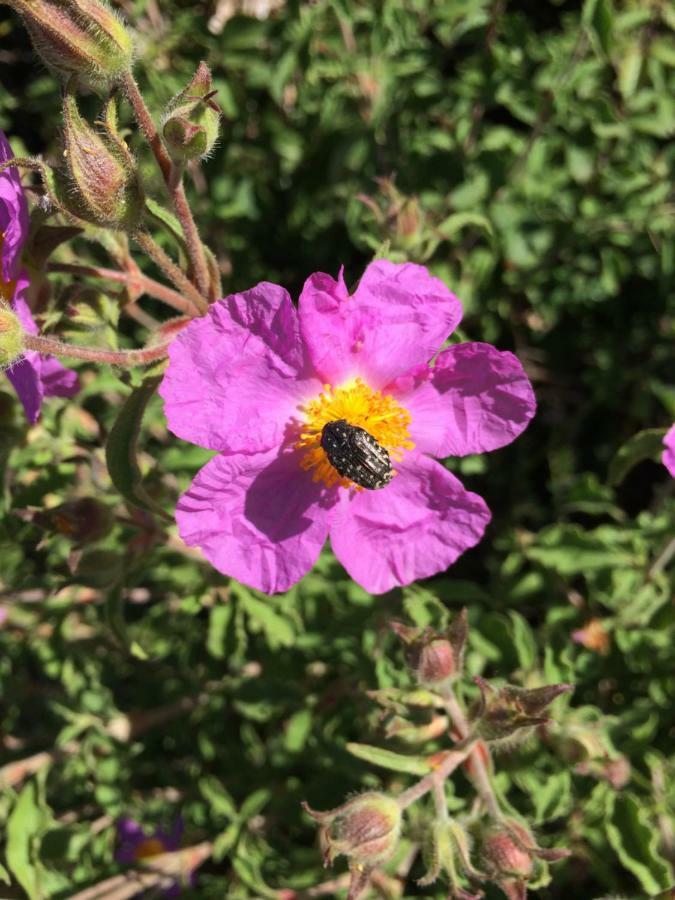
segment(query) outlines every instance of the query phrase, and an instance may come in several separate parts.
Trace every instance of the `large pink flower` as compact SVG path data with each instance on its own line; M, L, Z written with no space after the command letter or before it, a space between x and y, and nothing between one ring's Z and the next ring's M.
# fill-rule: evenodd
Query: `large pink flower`
M671 475L675 478L675 424L673 424L666 434L663 441L665 449L662 455L662 461L665 466Z
M25 299L29 281L27 274L20 269L20 258L29 230L28 209L20 179L15 168L11 167L0 173L0 302L7 302L17 315L25 331L31 334L38 334L38 329ZM45 396L71 397L80 388L76 373L64 367L53 357L42 357L38 352L28 351L6 373L14 387L30 422L35 423L39 417L42 401ZM0 129L0 163L10 160L14 155L4 134Z
M324 273L311 276L304 286L297 311L285 289L267 282L215 303L204 318L193 320L170 346L170 362L160 389L170 429L179 437L219 452L198 474L177 505L177 523L184 542L200 547L217 570L268 593L285 591L312 568L328 535L335 554L352 578L373 594L442 572L465 550L479 542L491 517L486 504L432 457L462 456L498 449L520 434L534 414L535 400L531 386L516 356L482 343L457 344L439 353L433 366L429 362L462 318L460 301L422 266L380 261L369 265L355 293L350 297L341 274L337 282ZM342 478L329 462L320 443L324 424L341 419L365 429L390 453L397 475L380 490L365 490Z

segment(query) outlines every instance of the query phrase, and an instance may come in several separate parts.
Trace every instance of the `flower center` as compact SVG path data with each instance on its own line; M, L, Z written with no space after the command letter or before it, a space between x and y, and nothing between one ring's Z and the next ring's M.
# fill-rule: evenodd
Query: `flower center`
M321 444L322 430L327 423L342 420L364 429L383 447L387 450L392 460L401 461L404 451L414 448L408 430L411 420L410 413L390 395L385 395L368 387L361 379L357 378L337 388L327 384L320 395L303 406L305 418L296 448L305 450L301 462L302 469L313 470L312 477L315 482L322 481L328 488L336 484L343 487L354 487L353 482L341 476L329 461Z
M137 860L149 858L165 853L165 847L160 839L151 837L145 839L139 843L135 850L135 856Z

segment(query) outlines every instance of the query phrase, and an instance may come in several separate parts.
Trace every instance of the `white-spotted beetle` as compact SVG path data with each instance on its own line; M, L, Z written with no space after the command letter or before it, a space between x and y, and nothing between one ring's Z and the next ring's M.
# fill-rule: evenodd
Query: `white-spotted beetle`
M326 423L323 428L321 438L321 445L330 463L340 475L362 487L371 490L382 489L392 480L393 472L388 451L380 445L374 437L364 429L350 424L343 419Z

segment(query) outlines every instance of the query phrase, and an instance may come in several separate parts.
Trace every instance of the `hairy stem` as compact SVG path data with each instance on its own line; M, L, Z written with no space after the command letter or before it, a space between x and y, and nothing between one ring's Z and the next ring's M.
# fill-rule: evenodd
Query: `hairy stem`
M416 784L399 795L397 799L399 807L403 810L431 791L438 792L438 786L442 787L445 780L471 753L476 741L473 738L459 744L452 750L448 751L443 760L432 772L425 776ZM445 798L442 803L445 804Z
M182 271L171 259L147 231L138 231L133 236L139 245L176 286L179 290L183 292L194 308L192 313L203 314L208 308L208 302Z
M471 763L477 790L489 813L494 819L501 819L502 815L493 789L489 772L478 749L473 749L471 753ZM470 732L470 728L464 712L455 695L450 685L441 691L445 708L461 740L466 740Z
M122 83L125 93L132 107L137 121L143 132L156 158L183 231L192 268L194 272L195 281L200 293L206 296L209 291L210 278L204 248L185 193L182 177L175 178L172 162L162 142L161 137L131 72L124 76Z
M24 345L26 349L38 352L42 354L91 361L106 364L130 367L145 365L166 357L170 340L136 350L116 351L70 344L57 339L38 335L24 334Z
M127 285L138 292L159 300L174 309L186 315L194 315L195 309L192 303L175 290L139 272L126 272L102 267L63 263L49 263L48 271L58 273L81 275L85 277L98 278Z

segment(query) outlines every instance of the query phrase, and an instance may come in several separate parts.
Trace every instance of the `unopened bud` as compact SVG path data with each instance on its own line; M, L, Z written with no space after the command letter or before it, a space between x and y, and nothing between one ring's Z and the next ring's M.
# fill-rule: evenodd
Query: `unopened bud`
M167 148L174 161L182 163L202 158L210 153L218 138L220 118L220 109L214 100L215 92L212 88L212 80L209 68L202 62L188 85L169 102L165 110L162 122L162 131Z
M35 49L47 66L66 79L76 74L80 81L97 90L107 90L132 66L133 42L131 34L119 17L104 0L0 0L14 9L21 17L31 37Z
M525 882L529 879L533 871L533 862L531 856L509 830L500 826L488 830L483 837L481 847L481 856L483 868L490 877L499 882L504 879L516 878Z
M307 804L303 804L304 809L320 824L320 842L324 855L324 865L330 865L339 855L346 855L352 864L372 868L388 860L398 845L401 829L401 811L395 800L380 792L367 792L351 799L338 808L323 812L314 811Z
M426 685L440 684L458 675L462 667L464 648L468 632L468 626L466 610L462 610L445 634L438 633L429 628L423 629L410 627L398 622L391 622L390 626L406 646L406 655L408 663L415 673L419 682Z
M74 96L69 91L64 99L64 117L65 167L70 189L61 193L60 201L68 210L80 218L104 227L132 230L140 223L144 201L138 177L136 161L123 140L116 132L116 115L112 100L106 107L103 129L93 129L80 115Z
M483 865L488 875L498 883L509 897L518 898L525 895L524 887L535 872L535 860L539 859L549 862L555 862L570 856L570 850L555 848L550 849L539 847L530 829L523 823L511 817L507 817L499 825L488 828L482 835L481 848Z
M573 686L568 684L558 684L530 690L509 685L496 689L479 677L474 678L481 691L481 702L476 715L477 719L475 733L477 737L489 742L497 742L511 739L517 732L521 732L520 737L527 736L527 729L548 723L549 719L541 714L552 701L562 694L573 690Z
M24 331L18 316L4 303L0 303L0 371L9 367L22 356L24 345Z
M457 891L461 890L458 880L460 876L468 876L473 879L480 879L485 877L474 868L470 859L471 845L468 833L459 821L451 819L442 821L435 821L426 836L423 846L423 857L428 873L417 883L421 886L429 886L444 872L450 884Z

